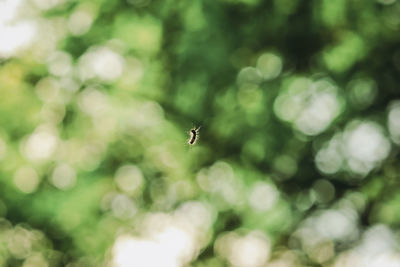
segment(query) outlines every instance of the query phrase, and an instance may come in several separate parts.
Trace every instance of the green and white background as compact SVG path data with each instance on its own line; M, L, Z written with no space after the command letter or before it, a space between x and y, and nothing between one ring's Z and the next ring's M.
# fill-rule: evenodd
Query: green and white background
M0 266L53 266L168 267L191 266L281 267L302 266L346 267L400 267L400 173L399 156L400 134L400 0L164 0L0 0ZM187 146L188 132L193 126L201 126L200 138L194 147Z

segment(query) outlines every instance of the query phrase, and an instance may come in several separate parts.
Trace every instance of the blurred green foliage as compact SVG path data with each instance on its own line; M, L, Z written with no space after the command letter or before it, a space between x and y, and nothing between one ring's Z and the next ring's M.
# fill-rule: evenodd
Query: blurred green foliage
M278 0L270 1L250 0L158 1L154 0L88 1L62 0L8 0L0 3L0 40L0 175L0 266L351 266L398 266L400 259L397 253L400 202L399 198L400 90L400 2L396 0L363 1L357 0ZM188 145L189 129L201 125L200 138L194 146Z

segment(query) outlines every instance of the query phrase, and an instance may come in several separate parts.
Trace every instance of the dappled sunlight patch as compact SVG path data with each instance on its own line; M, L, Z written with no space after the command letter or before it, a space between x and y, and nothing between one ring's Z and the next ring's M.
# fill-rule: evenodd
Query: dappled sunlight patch
M329 79L322 79L314 81L307 78L302 77L298 77L286 81L280 93L274 103L274 109L275 113L281 120L289 122L297 130L306 135L310 135L311 136L319 134L329 127L336 117L338 117L342 111L343 101L339 94L338 89Z
M50 55L48 59L48 68L50 73L56 76L60 76L60 77L69 75L72 72L73 68L72 63L72 59L71 55L66 52L62 51L56 51Z
M131 218L136 214L137 210L136 206L133 200L129 197L124 194L116 194L113 198L111 202L111 210L113 215L117 218L123 219L127 219Z
M27 194L35 192L40 182L39 177L36 171L33 167L29 166L21 166L21 167L17 169L15 173L13 178L15 186L22 192Z
M46 64L49 58L55 51L59 50L58 44L62 39L66 37L68 33L66 28L65 17L38 17L40 16L34 18L34 22L36 27L36 33L28 50L25 54L29 54L29 59L37 63Z
M66 140L60 141L57 151L57 160L64 161L80 169L88 171L96 169L100 163L100 161L104 155L106 148L105 143L98 140L96 140L68 139L70 140Z
M115 181L120 190L125 192L129 194L137 194L141 189L142 188L145 181L144 180L142 172L137 166L133 165L129 164L131 165L126 165L119 167L115 175Z
M0 0L0 218L0 266L66 266L73 267L100 266L118 267L131 266L202 267L209 266L266 267L311 266L338 267L400 267L398 228L400 215L399 189L400 101L398 95L400 51L396 45L398 38L400 1L390 0L359 1L331 0L313 1L285 0L261 1L257 0L179 1L128 0L124 1L16 0ZM199 135L189 132L192 127L201 127ZM191 136L196 146L186 144Z
M97 14L97 7L89 2L84 2L84 3L80 5L76 8L74 10L70 15L67 22L67 26L70 33L75 36L79 36L83 35L89 31Z
M344 168L352 173L364 176L379 165L389 154L391 147L390 143L385 135L381 126L376 123L369 121L362 121L356 120L349 123L342 134L337 134L328 142L323 145L316 155L316 166L323 172L329 174L335 173Z
M227 208L232 205L239 205L239 206L244 204L242 196L243 192L243 185L241 181L235 175L232 167L228 163L221 161L217 162L209 168L205 168L199 171L196 178L198 184L203 191L209 192L212 196L216 198L216 203L213 204L220 206L220 208Z
M69 165L64 163L59 163L54 169L51 176L50 177L50 182L57 188L63 190L67 190L75 186L77 178L76 172L74 168Z
M270 210L277 202L279 198L279 192L275 187L270 184L263 182L256 182L252 187L250 191L249 198L249 203L252 208L257 211L261 212Z
M391 146L383 131L381 126L372 122L364 122L354 121L347 126L343 136L344 140L344 152L347 159L348 166L353 173L366 174L387 157L390 151Z
M215 243L214 248L217 254L224 258L229 262L231 266L244 266L251 267L262 266L266 264L270 256L271 246L269 238L263 233L259 231L254 231L244 235L242 235L236 232L230 232L224 233L218 237Z
M0 23L5 23L3 22L11 21L17 14L22 5L26 1L22 0L4 0L0 2Z
M78 98L78 104L80 109L85 113L91 116L92 117L97 117L105 115L110 108L110 104L109 101L108 96L96 88L92 87L88 87L83 90L80 94Z
M342 138L341 134L337 134L332 137L330 141L324 144L324 145L317 153L315 157L315 162L318 169L322 172L326 174L333 174L339 171L342 167L345 159L344 158L341 150L342 142Z
M140 236L136 236L129 234L123 234L118 237L115 242L112 249L112 264L119 267L141 265L152 267L162 266L173 267L183 266L187 264L197 257L200 249L210 241L207 233L210 229L213 219L209 207L201 202L194 201L185 203L172 214L164 213L149 213L145 216L140 224Z
M400 266L400 257L397 251L398 243L394 236L392 231L386 225L374 225L367 229L364 233L360 243L353 248L343 252L338 255L333 266L336 267L361 267L365 266L378 267L382 266L395 267Z
M359 231L357 227L358 217L357 213L349 205L340 208L320 211L315 213L304 221L292 235L289 243L296 244L302 248L313 261L321 264L331 259L335 256L335 244L357 240Z
M125 222L129 222L130 220L134 219L136 215L140 212L140 208L137 201L133 198L127 194L114 191L110 191L112 192L108 192L102 197L100 205L101 209L111 215L111 217Z
M111 82L115 80L120 77L123 72L124 66L124 58L118 53L109 48L104 46L98 47L91 47L85 54L81 56L79 60L78 65L79 76L82 81L86 81L92 79L97 78L104 82Z
M56 102L60 97L60 84L58 80L52 77L45 77L41 79L40 79L35 86L35 91L37 95L41 101L47 103L52 102Z
M244 67L239 71L237 75L236 82L239 87L244 87L244 88L248 87L257 86L266 81L271 80L279 76L282 70L283 64L282 60L279 56L274 53L267 52L260 55L257 60L255 67L249 66Z
M281 58L275 54L271 53L263 53L257 60L256 68L260 71L261 75L265 80L269 80L277 77L281 72L283 63Z
M57 131L54 127L47 125L40 125L37 129L24 140L21 145L23 155L31 161L36 162L43 162L49 160L53 155L58 145L59 140Z
M36 32L36 25L32 22L27 21L23 22L22 21L16 24L0 24L0 39L2 40L0 43L0 56L7 58L13 56L20 50L28 47L31 43Z
M241 69L237 77L237 83L240 87L241 86L248 84L254 84L256 85L261 83L262 81L262 74L259 69L252 67L246 67L242 69Z
M21 262L21 266L48 266L52 260L54 263L58 262L59 258L57 258L60 254L53 250L51 242L46 237L44 233L39 230L33 229L25 224L20 224L13 226L10 222L3 218L0 221L0 238L4 244L1 249L2 255L0 259L0 264L5 264L11 260L16 259Z
M49 103L43 105L41 110L40 113L41 117L45 123L56 125L62 122L63 119L65 115L65 107L63 104L55 103Z
M22 50L27 48L31 43L37 31L36 25L33 21L24 19L23 21L18 15L26 1L24 0L6 0L0 2L0 58L8 58L16 55Z

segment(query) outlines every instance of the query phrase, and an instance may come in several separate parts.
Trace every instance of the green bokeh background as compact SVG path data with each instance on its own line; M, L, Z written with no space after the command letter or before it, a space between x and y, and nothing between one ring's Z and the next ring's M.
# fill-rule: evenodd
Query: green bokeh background
M119 235L142 236L142 220L150 214L161 213L171 215L186 203L202 203L212 215L209 227L199 233L206 239L182 266L259 266L241 262L219 250L218 242L231 246L221 238L230 233L239 236L259 234L268 246L267 258L260 266L358 266L345 264L342 258L365 239L365 233L379 227L390 232L397 245L400 204L398 146L400 138L400 111L395 101L400 98L400 2L396 0L365 1L355 0L270 0L201 0L181 1L129 0L64 1L26 0L20 7L15 19L32 21L37 29L30 43L12 53L0 57L0 263L5 266L113 266L115 255L114 245ZM327 214L337 226L317 231L322 237L310 245L320 218ZM194 146L188 146L189 129L201 125L200 138ZM337 227L351 229L345 234L336 233ZM350 226L341 224L343 215ZM120 178L126 170L129 178Z

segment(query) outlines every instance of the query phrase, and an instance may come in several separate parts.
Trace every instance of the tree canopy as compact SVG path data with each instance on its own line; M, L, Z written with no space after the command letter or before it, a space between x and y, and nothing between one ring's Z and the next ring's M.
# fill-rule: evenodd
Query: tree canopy
M0 266L168 266L271 266L400 266L399 247L400 200L399 161L400 127L400 2L396 0L361 1L357 0L193 0L189 1L127 0L3 0L0 6ZM194 145L188 144L190 130L199 127L199 137Z

